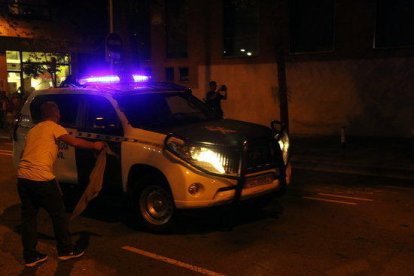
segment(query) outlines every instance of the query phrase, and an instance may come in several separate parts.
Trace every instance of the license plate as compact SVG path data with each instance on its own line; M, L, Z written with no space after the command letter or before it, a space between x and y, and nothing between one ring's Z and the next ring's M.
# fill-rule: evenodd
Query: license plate
M275 178L274 174L265 174L267 175L262 175L254 177L248 178L246 179L245 188L250 188L267 184L271 184L274 180Z

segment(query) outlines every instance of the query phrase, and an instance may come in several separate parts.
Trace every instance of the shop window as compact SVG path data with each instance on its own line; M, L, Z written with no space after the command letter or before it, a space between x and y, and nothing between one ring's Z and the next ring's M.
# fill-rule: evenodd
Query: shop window
M18 90L21 86L21 80L20 73L18 72L8 72L7 80L8 84L8 90L11 94L12 93L18 92Z
M401 47L414 46L414 38L413 34L414 24L414 2L406 0L378 0L377 5L377 12L375 37L374 46L376 48Z
M58 86L70 73L70 63L71 59L69 54L54 53L34 52L6 51L8 77L9 91L12 93L18 90L21 92L29 93L34 90L45 89L56 85Z
M259 10L258 5L260 1L252 0L241 1L227 0L223 0L223 57L244 57L257 56L259 52Z
M290 30L290 52L293 53L320 52L334 51L334 0L316 0L312 1L306 0L290 0L289 4Z
M187 42L188 38L187 29L188 0L167 0L166 3L166 30L167 54L166 52L168 58L186 58L188 55Z

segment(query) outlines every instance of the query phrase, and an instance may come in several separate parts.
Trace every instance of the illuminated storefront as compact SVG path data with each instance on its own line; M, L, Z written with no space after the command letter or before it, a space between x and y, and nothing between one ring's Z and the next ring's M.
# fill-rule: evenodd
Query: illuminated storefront
M54 81L57 86L69 75L71 74L71 58L69 54L54 53L15 51L6 51L7 67L7 80L9 93L29 93L34 90L45 89L54 86Z

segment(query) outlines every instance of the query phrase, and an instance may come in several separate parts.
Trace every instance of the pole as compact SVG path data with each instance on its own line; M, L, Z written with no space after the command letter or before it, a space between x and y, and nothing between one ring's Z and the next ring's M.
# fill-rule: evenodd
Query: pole
M109 27L109 34L112 34L114 31L113 13L113 0L107 0L109 1L108 3ZM110 65L110 69L113 74L114 71L114 60L112 56L109 56ZM106 55L108 55L108 50L106 50Z
M109 33L113 33L114 32L113 15L113 0L109 0Z
M283 53L284 52L278 52L276 57L277 61L277 69L279 86L279 90L280 118L285 127L285 129L289 134L289 122L288 105L287 86L285 60Z

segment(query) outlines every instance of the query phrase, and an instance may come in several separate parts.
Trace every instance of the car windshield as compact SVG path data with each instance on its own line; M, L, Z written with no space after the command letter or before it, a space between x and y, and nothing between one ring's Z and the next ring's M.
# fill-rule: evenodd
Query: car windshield
M154 93L132 94L116 96L116 99L121 109L125 114L129 122L133 127L153 130L167 128L184 125L215 119L215 117L204 104L190 93L176 92L178 93Z

